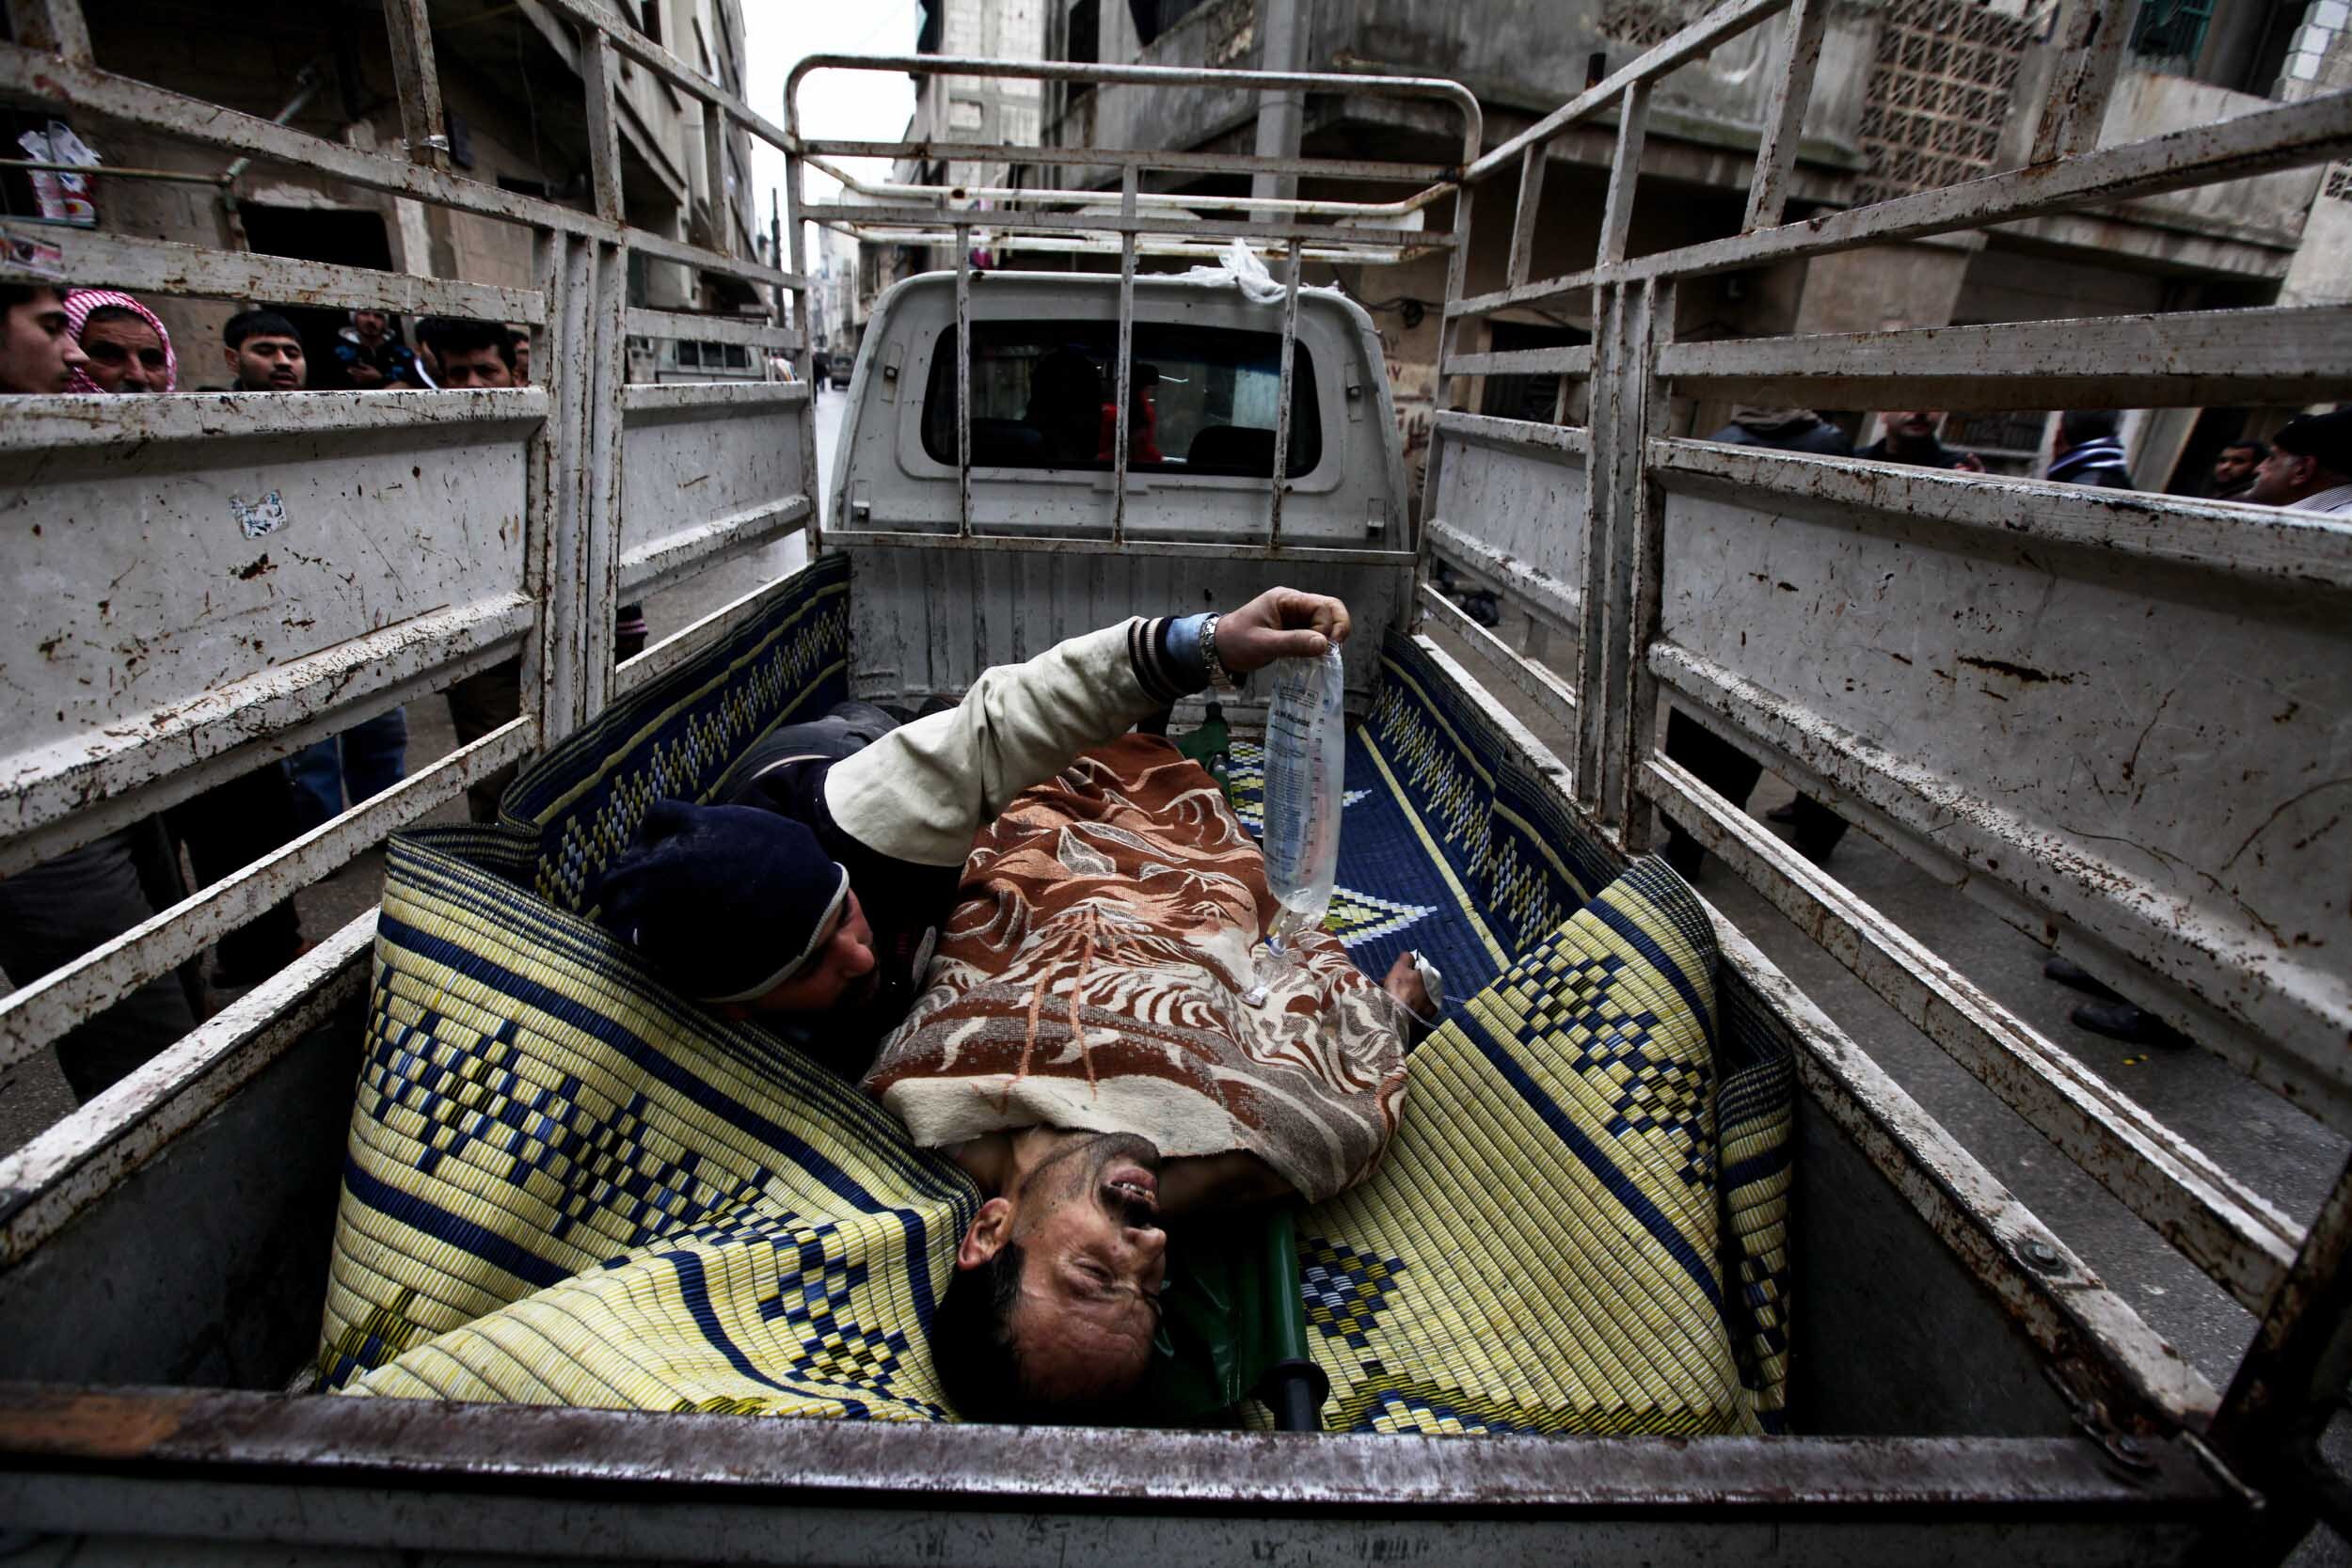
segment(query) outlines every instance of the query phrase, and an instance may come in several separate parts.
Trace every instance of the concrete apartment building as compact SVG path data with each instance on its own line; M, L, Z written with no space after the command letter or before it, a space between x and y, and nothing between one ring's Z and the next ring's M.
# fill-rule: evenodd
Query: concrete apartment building
M904 135L907 141L1040 145L1046 88L1036 81L940 74L914 76L915 106ZM915 54L1035 60L1047 58L1047 24L1057 0L927 0L919 11ZM891 168L892 182L997 188L1037 184L1035 167L1009 162L933 157L898 160ZM955 264L951 249L937 245L864 245L858 277L856 315L863 321L874 298L901 277ZM980 198L970 204L985 211L993 198Z
M532 284L531 235L520 227L351 186L306 168L237 162L219 153L78 113L72 129L111 166L183 172L190 179L111 178L97 182L98 228L103 231L516 287ZM99 67L364 149L397 146L402 138L390 46L381 7L288 0L114 0L85 8ZM538 0L431 0L429 12L454 173L590 211L589 143L578 33ZM725 147L723 190L712 192L699 105L623 59L619 133L626 220L656 234L707 245L723 226L739 254L756 254L767 237L752 213L749 136L738 130ZM739 94L743 89L744 31L741 0L626 0L617 8L635 27ZM655 259L631 270L630 304L680 311L759 310L767 304L748 285ZM220 384L219 328L237 304L157 299L193 387ZM341 310L291 310L310 347L315 385L322 351L346 319ZM632 343L631 376L644 380L675 367L680 344ZM720 373L758 374L760 368L738 346L745 364ZM11 119L9 141L36 117Z
M866 315L863 307L870 305L871 293L861 296L859 275L860 246L854 238L831 228L818 227L814 230L816 242L811 254L811 267L818 279L814 313L818 334L817 345L830 354L854 354L861 338Z
M2340 301L2352 294L2352 173L2297 171L1976 232L1955 241L1889 246L1728 275L1682 292L1677 331L1690 340ZM1706 10L1706 0L1036 0L1003 8L949 0L920 40L927 51L958 53L990 44L975 19L1040 7L1044 57L1102 62L1446 75L1478 93L1490 147ZM1837 0L1806 116L1788 215L1882 199L2026 164L2050 71L2058 0ZM2145 0L2101 137L2111 144L2214 122L2352 83L2345 0ZM1652 103L1631 252L1641 254L1738 231L1764 107L1774 22L1669 77ZM1438 404L1549 419L1558 390L1549 378L1490 376L1437 388L1434 363L1444 261L1437 256L1390 268L1309 266L1309 282L1336 282L1376 314L1401 417L1416 437ZM1054 87L1037 103L1043 142L1248 152L1256 146L1257 97L1199 88ZM1307 95L1298 140L1307 154L1453 162L1459 150L1450 119L1434 108L1334 93ZM1588 264L1596 246L1613 126L1608 118L1552 144L1532 277L1557 275ZM2283 412L2173 410L2126 418L2135 476L2143 487L2194 489L2221 439L2274 427ZM2001 472L2034 473L2047 453L2047 410L1956 417L1947 431ZM1539 348L1586 341L1591 324L1566 303L1475 324L1464 350ZM1025 123L1011 109L964 100L953 79L933 79L910 135L960 139ZM1481 188L1466 287L1473 293L1502 286L1516 182L1504 178ZM862 295L937 260L868 246ZM1299 196L1394 199L1401 190L1308 180ZM1210 178L1152 188L1248 195L1239 180ZM1715 429L1728 410L1699 405L1684 411L1693 431ZM1030 169L1027 180L1095 184L1085 170ZM1043 255L1004 259L1022 267L1073 265ZM925 172L965 181L964 165L947 160ZM1870 411L1841 411L1867 441Z
M984 77L935 75L915 78L916 103L908 139L1037 145L1041 139L1044 88L1038 82ZM922 10L915 52L927 55L1027 59L1045 58L1048 23L1057 0L928 0ZM963 185L1004 186L1013 182L1013 167L1003 162L939 158L924 164L901 163L893 175Z

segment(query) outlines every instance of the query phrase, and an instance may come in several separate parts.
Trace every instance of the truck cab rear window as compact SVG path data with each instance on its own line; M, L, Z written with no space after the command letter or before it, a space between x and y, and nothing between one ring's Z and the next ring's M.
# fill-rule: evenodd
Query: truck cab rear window
M1271 478L1279 389L1279 334L1137 322L1134 329L1129 467L1138 471ZM1116 325L1109 322L989 321L971 324L971 456L975 467L1111 469L1116 419ZM939 336L926 390L922 426L925 450L933 460L953 466L958 460L954 390L955 334L951 326ZM1320 462L1322 438L1312 357L1304 343L1295 345L1292 415L1286 473L1294 478L1310 473Z

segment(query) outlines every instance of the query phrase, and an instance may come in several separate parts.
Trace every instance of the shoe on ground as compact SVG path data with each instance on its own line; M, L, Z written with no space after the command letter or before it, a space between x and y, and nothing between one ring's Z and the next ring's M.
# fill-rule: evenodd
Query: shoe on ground
M2177 1049L2188 1046L2192 1041L2152 1014L2126 1002L2093 1001L2076 1006L2070 1014L2070 1020L2077 1026L2101 1036L2125 1042Z

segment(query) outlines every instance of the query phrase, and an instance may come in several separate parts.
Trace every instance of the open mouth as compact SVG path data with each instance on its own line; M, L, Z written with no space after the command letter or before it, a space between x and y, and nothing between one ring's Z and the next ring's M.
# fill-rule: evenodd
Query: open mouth
M1157 1209L1156 1178L1138 1164L1123 1163L1106 1174L1104 1185L1104 1196L1114 1207L1121 1211L1126 1225L1137 1228L1148 1228L1156 1224Z

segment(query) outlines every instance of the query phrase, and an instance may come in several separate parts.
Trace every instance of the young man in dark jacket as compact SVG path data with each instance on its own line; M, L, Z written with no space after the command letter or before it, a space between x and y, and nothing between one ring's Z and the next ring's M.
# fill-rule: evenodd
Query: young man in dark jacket
M1852 443L1843 431L1808 409L1778 409L1738 404L1732 409L1731 423L1708 438L1716 442L1764 446L1784 451L1836 456L1852 455Z
M1891 412L1886 418L1885 432L1882 438L1861 449L1855 455L1866 460L1883 461L1967 472L1984 472L1982 463L1971 453L1945 447L1936 435L1944 416L1941 411L1917 410Z
M2260 440L2247 438L2229 442L2217 457L2212 468L2207 492L2207 499L2248 500L2256 482L2258 467L2270 451L2267 444Z

